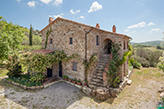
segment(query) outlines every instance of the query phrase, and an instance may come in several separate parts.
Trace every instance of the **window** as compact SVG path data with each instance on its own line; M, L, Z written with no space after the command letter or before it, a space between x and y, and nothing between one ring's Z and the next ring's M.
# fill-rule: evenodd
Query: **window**
M73 62L73 70L76 71L77 71L77 62Z
M50 39L50 43L51 45L53 41L51 40L53 39Z
M70 38L70 44L73 44L73 38Z
M125 49L126 44L125 46L125 40L124 43L124 51Z
M99 45L99 36L96 36L96 45Z

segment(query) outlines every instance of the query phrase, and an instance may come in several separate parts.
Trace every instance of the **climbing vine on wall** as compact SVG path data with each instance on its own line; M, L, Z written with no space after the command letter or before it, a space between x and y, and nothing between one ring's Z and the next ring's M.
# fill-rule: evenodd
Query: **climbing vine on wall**
M114 44L112 41L112 47L111 52L112 56L112 60L110 60L108 69L107 73L107 77L109 77L109 81L112 85L113 87L117 87L118 83L119 85L120 80L118 75L117 74L118 70L119 72L118 67L124 63L132 53L132 47L133 46L129 45L129 51L125 52L122 58L123 59L119 59L118 54L118 52L120 49L121 44Z
M132 53L132 47L129 43L128 48L129 46L129 50L125 52L123 56L121 61L119 62L121 66L124 62L125 62Z
M29 69L30 71L35 72L42 73L46 71L48 69L46 68L51 68L54 63L59 63L60 61L64 62L68 62L69 60L74 58L79 59L79 55L77 54L72 54L71 56L67 56L64 52L65 51L56 51L52 54L46 54L48 55L36 53L34 54L25 54L22 58L21 63Z
M89 61L85 61L84 59L83 64L85 65L86 73L88 73L89 68L94 65L95 62L97 62L97 54L94 53L90 58Z
M45 48L43 49L46 49L48 40L48 37L52 30L51 31L51 27L49 31L48 29L46 35Z

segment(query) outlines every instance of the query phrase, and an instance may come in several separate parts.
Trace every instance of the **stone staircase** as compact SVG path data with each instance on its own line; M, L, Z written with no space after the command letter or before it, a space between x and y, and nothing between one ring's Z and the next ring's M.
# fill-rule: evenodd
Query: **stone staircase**
M97 87L105 87L103 81L103 73L104 69L106 66L106 65L108 62L110 54L103 54L98 64L94 73L90 84L89 85L90 88L95 89Z

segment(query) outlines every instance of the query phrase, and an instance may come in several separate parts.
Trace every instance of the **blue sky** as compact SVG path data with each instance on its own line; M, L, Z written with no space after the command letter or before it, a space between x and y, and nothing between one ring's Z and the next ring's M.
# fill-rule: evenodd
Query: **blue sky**
M116 32L127 35L133 38L132 42L140 42L156 40L161 40L163 36L161 35L164 31L164 0L96 0L98 1L92 0L0 0L0 16L5 17L8 22L12 21L14 24L18 24L25 27L29 28L31 23L34 29L42 30L48 23L49 16L55 17L54 19L58 16L68 19L72 20L89 25L94 26L99 22L100 28L108 31L112 31L112 26L116 24Z

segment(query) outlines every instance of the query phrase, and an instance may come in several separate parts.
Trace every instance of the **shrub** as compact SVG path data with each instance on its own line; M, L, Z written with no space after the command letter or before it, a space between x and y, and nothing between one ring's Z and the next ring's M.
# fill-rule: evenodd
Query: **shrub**
M158 68L162 70L164 73L164 51L162 57L159 58Z
M150 64L145 58L136 56L132 56L132 58L139 62L139 64L140 62L142 66L145 67L149 67L150 65Z
M41 73L37 73L35 74L31 73L30 77L30 81L35 82L41 82L47 77L45 75Z
M159 61L159 57L162 56L162 52L160 51L151 51L149 55L148 61L149 61L151 67L155 67Z
M67 80L68 76L63 76L64 80L66 78Z
M131 63L134 68L140 68L141 66L141 64L134 59L132 58L129 59Z
M22 69L22 68L19 61L19 57L15 54L13 56L9 56L7 64L7 70L10 71L6 74L9 76L17 76L17 77L21 75Z

